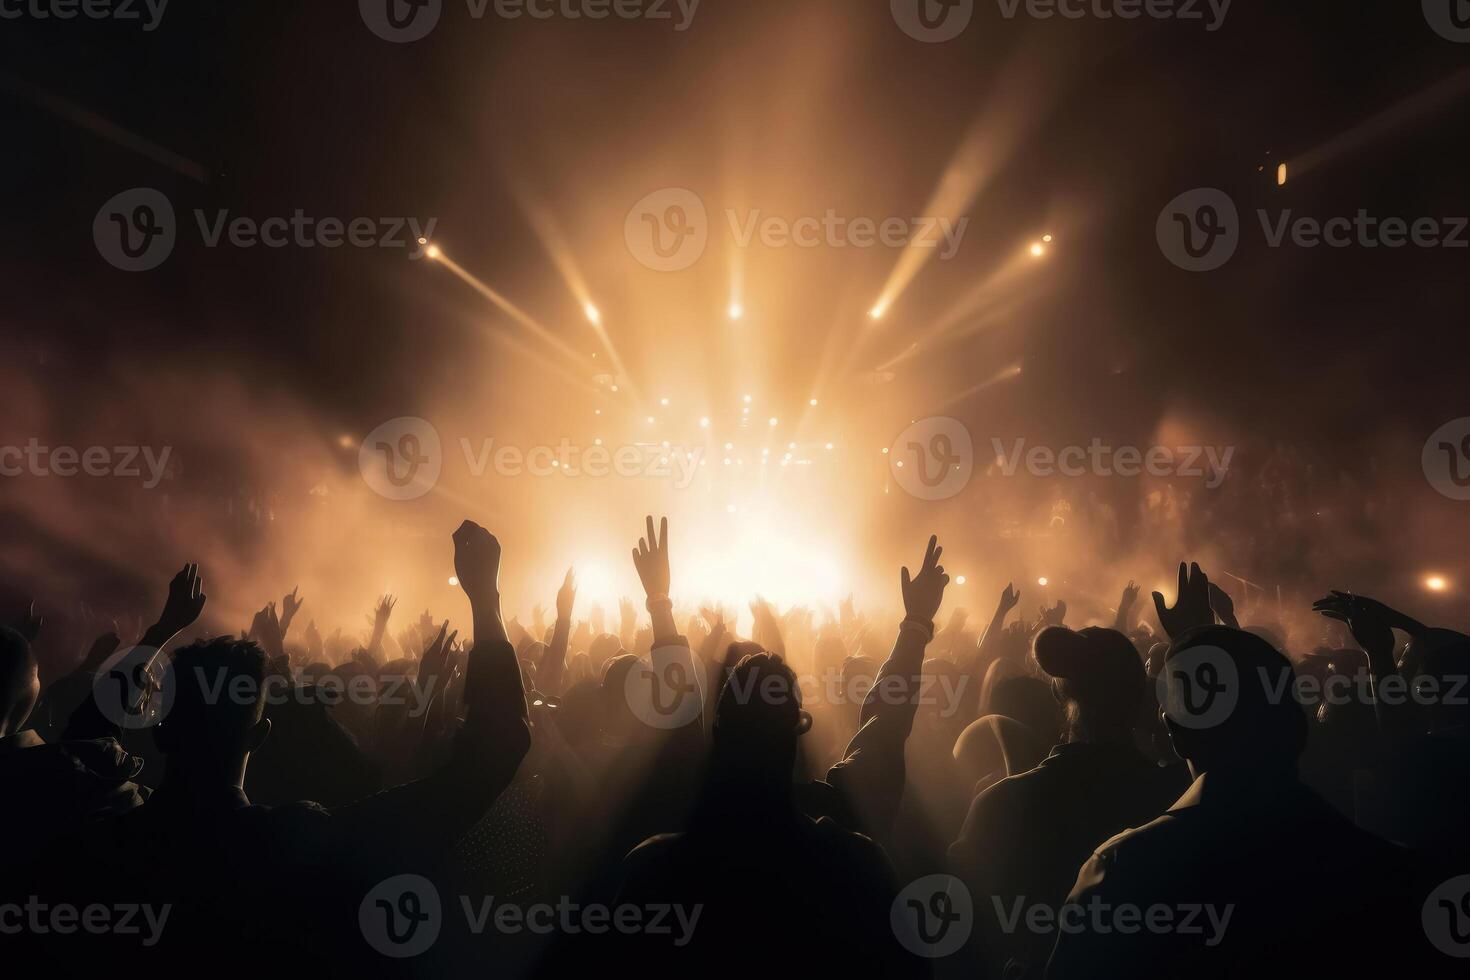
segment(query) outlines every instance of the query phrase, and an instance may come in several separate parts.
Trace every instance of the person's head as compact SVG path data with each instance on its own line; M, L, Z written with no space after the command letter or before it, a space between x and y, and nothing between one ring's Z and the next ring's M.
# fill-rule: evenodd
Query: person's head
M1298 758L1306 746L1308 726L1306 714L1294 695L1295 674L1290 661L1257 634L1222 626L1204 626L1187 631L1173 642L1166 657L1163 676L1168 691L1160 710L1176 753L1188 762L1195 775L1215 769L1242 770L1294 775Z
M211 640L201 640L176 652L171 666L174 688L172 699L153 733L160 750L168 757L169 775L181 771L194 778L242 780L248 755L260 747L270 730L270 721L263 718L267 657L253 641L222 637Z
M18 632L8 627L0 627L0 737L14 734L23 729L40 695L38 667L27 640Z
M1127 637L1111 629L1091 627L1075 632L1064 627L1055 626L1044 629L1034 640L1034 654L1037 664L1052 680L1052 690L1064 713L1069 740L1078 742L1101 741L1121 742L1130 740L1145 694L1146 676L1135 647Z
M779 655L762 651L744 656L724 684L716 706L712 737L716 765L727 772L733 769L758 778L789 785L796 759L798 739L810 729L813 718L803 708L797 676Z
M629 653L622 653L607 661L602 672L600 691L602 709L601 714L601 725L604 732L615 737L625 737L636 734L643 727L631 707L627 693L629 674L639 667L639 658Z

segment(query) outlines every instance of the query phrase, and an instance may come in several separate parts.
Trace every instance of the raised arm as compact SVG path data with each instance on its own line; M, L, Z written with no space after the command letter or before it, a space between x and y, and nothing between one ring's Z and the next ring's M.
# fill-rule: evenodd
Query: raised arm
M562 684L572 625L572 616L576 594L576 582L573 569L568 569L564 582L556 595L556 619L552 639L537 673L537 687L544 694L558 696L562 693Z
M845 796L859 824L857 829L874 836L886 835L897 812L905 781L904 745L912 727L922 686L922 669L925 649L934 636L934 620L950 578L939 563L943 550L932 536L920 572L911 578L907 566L900 571L905 617L891 654L880 669L862 708L859 729L849 744L842 760L829 771L828 780Z

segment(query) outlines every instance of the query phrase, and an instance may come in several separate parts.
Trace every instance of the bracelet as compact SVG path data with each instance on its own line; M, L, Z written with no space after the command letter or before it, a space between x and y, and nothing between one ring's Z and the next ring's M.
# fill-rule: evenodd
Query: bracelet
M668 595L652 595L647 598L646 606L650 613L656 610L654 608L671 610L673 605L672 600Z
M935 633L935 629L932 621L926 621L913 617L909 617L902 621L900 628L900 632L906 629L913 629L918 631L924 635L926 643L932 641Z

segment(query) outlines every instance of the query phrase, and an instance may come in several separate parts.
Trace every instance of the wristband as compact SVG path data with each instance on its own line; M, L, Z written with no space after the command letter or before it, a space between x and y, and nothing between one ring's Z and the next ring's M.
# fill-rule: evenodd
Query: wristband
M652 595L647 598L646 607L651 614L657 609L666 610L671 610L673 605L671 598L666 595Z
M909 629L916 630L924 635L926 643L932 641L935 633L935 629L932 621L927 621L914 617L904 619L900 626L900 632Z

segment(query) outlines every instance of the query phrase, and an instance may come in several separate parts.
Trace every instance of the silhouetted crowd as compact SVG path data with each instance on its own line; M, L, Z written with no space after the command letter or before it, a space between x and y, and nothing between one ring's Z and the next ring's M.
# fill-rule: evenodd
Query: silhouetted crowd
M949 580L932 537L915 572L900 570L902 620L875 623L848 601L828 614L754 601L750 636L736 636L732 610L681 605L666 524L649 518L633 555L644 603L579 611L573 571L556 594L552 622L538 606L525 625L502 612L500 543L471 521L453 533L454 576L470 601L471 623L436 622L428 613L393 631L394 599L382 597L363 636L293 627L307 601L295 591L265 606L242 637L191 635L207 600L197 566L174 577L156 622L136 636L105 632L43 688L32 645L46 624L36 613L0 632L0 969L13 977L287 975L309 970L347 976L918 976L992 978L1470 976L1470 636L1427 626L1368 597L1332 591L1314 605L1352 644L1289 652L1277 626L1239 623L1232 598L1197 565L1180 564L1174 599L1152 593L1158 631L1143 623L1138 587L1128 583L1108 624L1068 624L1064 602L1025 618L1011 586L978 629L959 608L937 623Z

